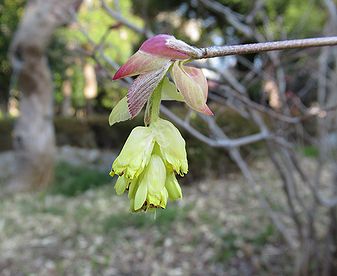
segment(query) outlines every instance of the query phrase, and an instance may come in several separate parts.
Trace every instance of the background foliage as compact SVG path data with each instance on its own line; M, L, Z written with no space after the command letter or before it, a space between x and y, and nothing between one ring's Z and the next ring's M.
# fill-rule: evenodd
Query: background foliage
M54 124L59 155L68 151L69 162L60 161L56 168L54 185L46 191L15 196L0 201L0 241L0 274L3 267L14 273L26 269L27 273L56 274L150 274L195 275L204 270L213 275L223 275L225 271L230 275L292 275L297 266L316 273L324 264L331 269L333 262L329 262L337 253L331 244L336 244L336 208L319 200L322 195L329 199L335 189L337 130L333 102L337 103L336 90L336 53L329 52L333 47L275 52L217 58L199 62L209 81L209 104L215 115L211 120L190 111L181 103L164 103L180 119L181 132L187 141L190 172L184 179L184 200L157 215L157 221L149 213L132 217L128 215L126 202L116 198L108 172L112 157L120 148L133 127L142 124L142 116L109 128L108 115L111 109L126 92L130 80L112 82L111 77L119 66L133 53L148 36L159 33L168 33L199 47L321 36L335 33L336 27L331 28L331 13L325 4L328 0L273 0L255 1L233 0L188 0L184 1L130 0L106 0L107 8L102 7L101 0L85 0L72 23L57 30L47 52L54 84ZM20 94L8 57L8 49L27 1L19 0L0 0L0 152L12 149L13 126L18 115L18 101ZM261 134L262 128L254 114L258 114L268 133L268 138L261 138L258 143L235 147L207 146L186 130L186 124L211 141L245 138ZM85 71L86 65L94 69L96 94L93 98L87 95L88 81ZM284 106L274 106L266 88L268 82L272 83L276 93L284 96ZM0 171L4 173L15 170L10 164L11 156L6 152L0 154ZM318 98L319 90L327 94L323 102ZM102 155L108 153L108 161L100 163ZM298 119L299 123L288 122L286 118ZM81 152L74 163L73 152ZM226 9L234 16L234 25ZM114 19L109 9L121 19ZM7 176L0 175L0 185ZM132 23L131 29L125 26L125 22ZM238 174L238 167L245 177ZM276 221L270 214L277 216Z

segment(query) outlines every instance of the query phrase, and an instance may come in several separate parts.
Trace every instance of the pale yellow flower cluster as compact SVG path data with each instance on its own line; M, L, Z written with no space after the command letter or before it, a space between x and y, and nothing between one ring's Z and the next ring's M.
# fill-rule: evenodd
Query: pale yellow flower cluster
M168 121L159 118L146 127L137 127L132 131L125 144L121 152L112 165L111 176L115 174L119 176L115 185L116 194L121 195L127 190L130 201L130 208L133 211L146 210L153 208L165 208L167 204L167 199L176 200L182 198L182 191L176 178L175 174L183 175L187 173L188 169L187 157L185 147L185 142L178 130L173 124Z

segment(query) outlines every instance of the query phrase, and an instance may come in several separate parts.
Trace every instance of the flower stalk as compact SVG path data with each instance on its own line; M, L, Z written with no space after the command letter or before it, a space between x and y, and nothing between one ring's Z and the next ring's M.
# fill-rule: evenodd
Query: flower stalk
M161 81L158 86L153 93L150 100L151 101L150 110L150 122L154 122L155 121L159 118L160 108L162 93L162 89L163 81Z

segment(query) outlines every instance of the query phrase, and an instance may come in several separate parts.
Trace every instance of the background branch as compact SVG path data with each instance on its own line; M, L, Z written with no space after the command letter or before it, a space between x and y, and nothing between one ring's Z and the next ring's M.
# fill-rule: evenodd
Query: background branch
M268 51L280 50L295 49L312 47L333 46L337 45L337 36L330 37L311 38L303 39L299 39L280 41L266 42L247 44L236 45L220 46L213 46L199 49L203 52L198 55L192 57L198 59L218 57L232 55L238 55L256 53Z

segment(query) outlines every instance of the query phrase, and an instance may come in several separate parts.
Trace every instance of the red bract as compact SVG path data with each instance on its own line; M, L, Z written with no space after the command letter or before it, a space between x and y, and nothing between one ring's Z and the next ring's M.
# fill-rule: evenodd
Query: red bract
M113 80L116 80L121 78L125 78L125 77L138 75L159 69L167 64L169 60L167 58L155 57L149 54L139 51L138 51L133 55L132 55L124 65L120 67L118 71L114 74Z
M199 112L209 115L213 114L206 104L208 91L207 82L201 70L193 67L188 67L183 65L182 61L186 61L197 54L199 50L172 36L164 34L159 34L145 41L140 48L116 73L113 78L115 80L131 76L139 75L129 89L127 97L128 111L132 118L138 114L148 100L154 90L159 84L173 63L172 76L175 83L178 89L182 95L186 103L193 109Z
M185 60L189 58L190 57L188 54L178 50L168 47L168 44L170 44L170 42L179 41L173 36L164 34L160 34L153 37L145 41L141 46L139 50L147 53L150 54L177 60ZM178 42L183 43L187 46L190 46L185 43L186 42L180 41Z

